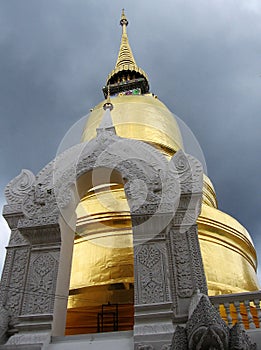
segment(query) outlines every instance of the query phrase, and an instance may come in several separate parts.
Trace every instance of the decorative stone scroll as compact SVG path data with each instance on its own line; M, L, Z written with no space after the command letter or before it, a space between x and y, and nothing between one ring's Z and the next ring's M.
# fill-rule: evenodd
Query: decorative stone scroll
M5 189L5 196L9 205L21 204L22 203L25 196L28 192L32 185L35 180L35 176L34 175L31 171L24 169L23 169L19 175L9 182Z

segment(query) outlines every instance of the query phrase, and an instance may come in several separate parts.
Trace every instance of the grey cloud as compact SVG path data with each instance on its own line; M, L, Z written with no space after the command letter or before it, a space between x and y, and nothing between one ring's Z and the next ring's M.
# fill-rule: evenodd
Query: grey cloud
M253 1L251 6L245 1L225 1L211 2L203 0L152 2L148 0L130 3L126 1L88 1L78 0L70 1L58 0L34 1L8 0L0 3L0 67L1 163L0 190L2 194L5 184L20 172L21 168L28 168L36 172L54 157L60 141L70 126L84 115L102 99L101 87L105 83L106 77L115 64L120 40L119 20L121 8L125 7L129 22L128 33L137 64L148 73L152 88L162 101L190 127L200 142L206 158L209 175L215 185L221 209L235 216L251 233L259 251L261 247L260 238L260 198L261 100L260 96L261 80L260 56L261 52L261 6L259 1Z

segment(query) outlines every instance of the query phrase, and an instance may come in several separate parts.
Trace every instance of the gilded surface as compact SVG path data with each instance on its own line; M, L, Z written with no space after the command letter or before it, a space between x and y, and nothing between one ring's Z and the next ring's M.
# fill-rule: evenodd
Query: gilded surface
M171 149L174 152L183 147L182 140L178 125L173 115L165 105L151 95L141 95L137 96L119 96L110 99L114 107L111 113L112 119L118 136L140 140ZM82 141L88 141L96 137L96 130L101 122L104 111L103 107L105 100L98 104L91 113L84 128L82 136Z
M89 191L78 206L77 213L78 221L77 228L78 238L75 242L73 263L72 267L71 290L77 290L78 296L84 293L84 288L102 288L119 283L133 283L133 265L132 232L128 205L122 185L116 184L100 186L99 192ZM217 209L216 195L212 184L208 177L204 175L203 200L202 212L198 220L199 230L199 238L208 285L209 291L211 295L257 290L259 288L256 275L256 254L249 234L235 219ZM182 138L177 123L172 114L165 105L151 95L139 96L120 96L112 98L113 108L111 114L117 135L123 137L137 139L150 143L159 149L168 157L182 147ZM103 100L92 112L83 131L82 141L90 140L96 136L96 129L100 124L103 114ZM70 296L71 305L77 305L78 298ZM108 295L107 291L104 295Z
M210 295L225 294L245 292L259 290L259 286L256 274L256 253L250 235L240 223L229 215L209 206L203 205L201 214L198 220L199 239L204 266Z
M128 204L122 187L115 184L109 192L107 187L96 196L92 192L84 198L78 208L79 217L77 231L82 237L75 240L71 285L70 289L77 289L90 286L107 285L118 283L133 283L133 258L131 222L128 210ZM210 295L251 291L259 288L256 276L256 254L249 233L234 218L212 207L203 204L201 214L198 220L199 230L199 238L208 285ZM113 203L117 203L114 208Z

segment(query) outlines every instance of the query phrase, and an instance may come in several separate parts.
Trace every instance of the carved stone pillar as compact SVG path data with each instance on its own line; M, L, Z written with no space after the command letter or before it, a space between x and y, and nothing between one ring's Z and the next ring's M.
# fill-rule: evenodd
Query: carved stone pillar
M7 249L5 264L3 270L1 282L1 303L10 310L11 314L15 316L19 314L21 306L21 294L19 297L17 294L23 287L25 278L27 271L27 262L29 255L30 248L29 246L29 242L22 236L17 228L18 221L22 217L23 213L12 212L12 206L4 206L3 215L8 223L11 229L11 233L9 243ZM12 296L12 295L16 295L17 303ZM17 261L19 264L19 269L14 268L17 266Z
M181 194L181 205L178 209L174 218L169 225L167 235L168 257L169 261L170 275L171 292L173 299L173 320L174 324L182 324L187 321L189 308L192 296L198 290L202 293L207 294L207 286L198 238L198 234L197 225L194 220L185 219L185 215L182 203L183 199Z
M28 344L43 344L50 339L50 335L52 324L54 303L56 290L56 285L59 262L60 248L61 244L59 224L52 224L29 226L28 223L34 220L21 220L19 229L23 237L27 239L30 244L30 254L27 258L28 263L27 268L27 272L24 276L24 284L20 291L24 296L20 296L21 304L20 312L18 313L15 326L17 333L8 339L7 345L15 348L19 345ZM20 261L14 261L15 270L19 269Z
M173 318L174 324L181 324L187 321L188 317L190 301L194 293L198 290L203 293L207 294L207 286L198 238L198 234L196 221L201 210L203 179L203 172L200 162L191 156L180 151L170 160L170 170L174 175L180 186L180 196L178 205L168 228L167 239L170 273L171 288L173 299Z
M169 277L168 258L165 230L161 230L169 219L161 215L144 216L134 215L132 217L134 246L135 302L135 310L134 335L135 349L146 349L150 346L148 349L161 349L166 345L170 344L174 330L172 322L172 300Z
M16 318L20 315L21 311L24 294L25 283L28 270L28 262L30 254L30 244L20 233L17 227L19 221L23 215L19 206L20 205L4 205L3 215L8 223L11 230L10 240L7 248L5 263L3 269L0 290L0 294L1 306L7 311L5 315L8 315L8 320L4 321L6 325L6 331L9 326L9 335L13 334L10 327L14 322ZM6 336L1 337L0 343L7 340ZM3 329L0 333L4 333Z
M59 223L59 213L51 183L36 182L34 175L29 170L24 170L7 185L5 192L8 204L4 209L4 215L12 231L7 253L0 290L2 306L11 315L13 327L4 333L10 337L5 345L0 346L1 349L34 348L39 348L50 339L56 290L61 244L61 235Z
M146 214L145 205L138 216L137 211L132 214L134 247L135 273L135 313L134 336L135 349L162 350L170 346L174 328L177 324L183 324L187 322L189 313L189 308L193 294L199 289L202 293L207 293L207 288L197 233L196 221L200 211L202 196L202 169L200 163L192 157L185 154L180 150L171 160L164 179L161 198L152 211L151 202L146 203L151 215ZM152 193L159 193L158 187L152 187Z

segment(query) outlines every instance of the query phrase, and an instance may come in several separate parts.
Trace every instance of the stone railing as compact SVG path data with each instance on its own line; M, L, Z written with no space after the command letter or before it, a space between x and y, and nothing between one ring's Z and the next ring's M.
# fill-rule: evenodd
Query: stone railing
M261 295L261 291L256 292L243 293L235 294L231 294L216 296L211 296L210 299L212 303L220 313L222 317L230 327L236 323L242 325L246 329L252 329L261 328L261 312L260 307Z

